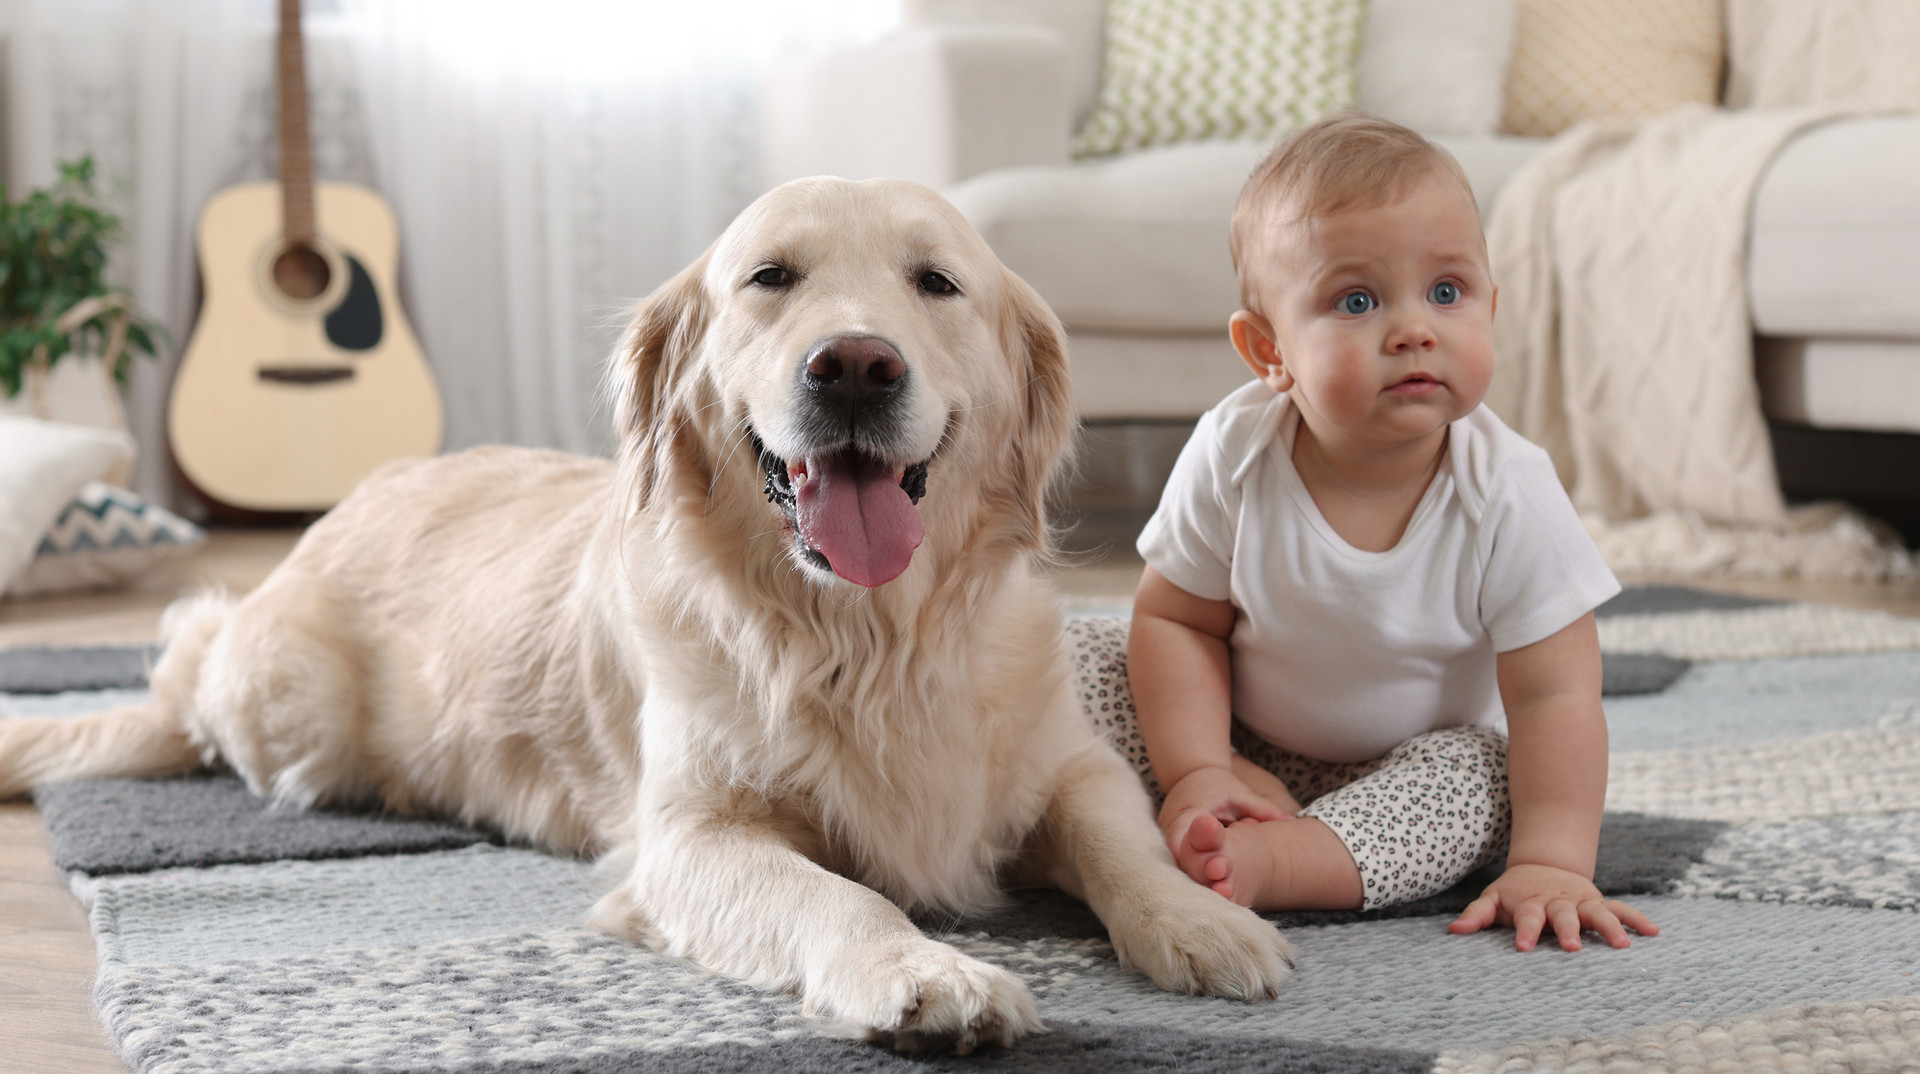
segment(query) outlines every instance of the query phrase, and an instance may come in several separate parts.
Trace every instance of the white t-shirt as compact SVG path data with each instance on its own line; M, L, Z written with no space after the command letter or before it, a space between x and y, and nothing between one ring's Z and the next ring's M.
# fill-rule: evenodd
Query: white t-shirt
M1289 457L1300 415L1287 398L1255 380L1202 416L1137 544L1143 559L1171 582L1202 599L1229 601L1238 611L1230 643L1233 713L1256 733L1290 752L1328 762L1374 759L1418 734L1451 726L1494 725L1502 715L1494 656L1552 636L1621 590L1571 506L1544 451L1510 430L1484 405L1450 425L1448 454L1395 547L1382 553L1358 550L1337 535L1308 494Z

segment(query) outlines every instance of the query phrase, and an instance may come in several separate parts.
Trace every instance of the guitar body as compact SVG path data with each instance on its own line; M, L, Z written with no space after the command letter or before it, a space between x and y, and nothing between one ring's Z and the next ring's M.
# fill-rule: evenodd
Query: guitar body
M396 458L433 456L441 446L443 407L429 367L396 299L398 236L393 212L376 192L348 183L314 183L311 191L319 233L297 250L314 268L311 287L288 290L275 275L290 246L284 237L282 184L269 181L227 187L206 203L196 231L205 298L173 384L169 405L169 441L183 474L201 493L226 506L261 512L307 512L328 509L377 466Z

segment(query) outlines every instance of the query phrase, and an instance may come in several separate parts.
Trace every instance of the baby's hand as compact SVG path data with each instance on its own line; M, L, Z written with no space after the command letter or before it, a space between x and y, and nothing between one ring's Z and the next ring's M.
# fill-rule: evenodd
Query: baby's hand
M1583 928L1595 930L1617 949L1631 946L1626 927L1646 936L1657 935L1659 930L1644 914L1616 900L1605 900L1590 880L1576 873L1545 865L1514 864L1463 911L1447 930L1455 935L1473 933L1494 924L1514 927L1517 950L1532 951L1545 926L1550 922L1563 950L1576 951L1581 948L1580 935Z
M1176 848L1184 838L1187 829L1199 815L1212 815L1225 827L1243 821L1260 821L1281 819L1292 815L1269 799L1256 793L1225 767L1203 767L1186 774L1168 793L1159 814L1159 822L1170 848Z

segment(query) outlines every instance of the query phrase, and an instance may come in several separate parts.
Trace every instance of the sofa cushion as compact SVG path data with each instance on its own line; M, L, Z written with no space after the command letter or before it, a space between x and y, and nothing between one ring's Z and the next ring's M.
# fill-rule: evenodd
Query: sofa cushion
M1003 169L966 180L943 191L988 241L1002 261L1038 290L1071 330L1224 333L1227 320L1238 306L1238 290L1227 246L1228 224L1243 181L1270 147L1264 142L1225 142L1172 146L1071 166ZM1454 153L1469 178L1484 216L1502 182L1545 143L1541 140L1439 136L1432 140Z
M901 0L902 27L969 25L1004 28L1010 25L1043 28L1058 36L1062 51L1059 75L1064 81L1073 128L1077 129L1098 102L1104 45L1104 0Z
M1076 411L1086 421L1121 421L1193 419L1251 380L1253 375L1232 346L1223 325L1211 331L1191 334L1070 332L1068 347Z
M1504 112L1506 78L1514 30L1516 0L1456 0L1442 5L1431 0L1370 0L1359 64L1360 109L1426 133L1493 135L1497 132Z
M1074 156L1100 156L1179 142L1269 137L1329 113L1352 107L1358 97L1357 64L1366 11L1363 0L1203 0L1172 5L1156 0L1111 0L1107 7L1106 46L1100 102L1073 142Z
M1910 433L1920 432L1920 340L1811 339L1764 337L1756 341L1756 372L1765 413L1775 419L1824 428Z
M1749 261L1749 300L1756 331L1779 336L1873 336L1920 339L1920 193L1920 115L1853 117L1813 128L1785 146L1761 179L1754 198Z
M1602 117L1649 118L1689 104L1713 104L1718 98L1724 49L1722 0L1520 0L1508 73L1504 133L1548 137L1583 119Z

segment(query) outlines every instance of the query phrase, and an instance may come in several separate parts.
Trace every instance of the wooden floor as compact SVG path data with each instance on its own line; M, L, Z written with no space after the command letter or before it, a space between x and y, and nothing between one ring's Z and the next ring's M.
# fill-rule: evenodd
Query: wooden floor
M96 962L84 913L49 857L44 827L30 803L0 803L0 1069L11 1074L123 1074L128 1068L113 1054L91 1009L90 988ZM212 533L207 546L168 576L153 578L134 588L113 593L22 601L0 601L0 645L87 644L151 641L164 605L185 591L213 584L242 593L256 586L292 547L298 532L226 530ZM1920 582L1891 585L1812 585L1784 582L1693 582L1689 584L1758 596L1822 601L1877 608L1920 617ZM1141 566L1123 541L1115 541L1106 553L1083 555L1056 580L1069 603L1117 607L1129 600ZM1677 581L1681 579L1633 578L1634 582Z
M97 962L84 911L49 856L45 827L30 802L0 802L0 1070L12 1074L124 1074L128 1069L109 1046L91 1005L91 984ZM297 531L214 531L204 549L136 586L110 593L0 602L0 646L142 642L154 639L161 610L175 597L196 588L219 584L239 593L252 589L288 553L298 536Z

